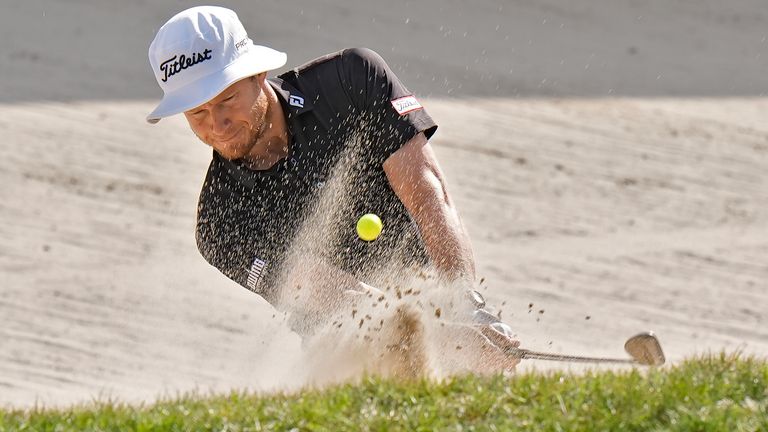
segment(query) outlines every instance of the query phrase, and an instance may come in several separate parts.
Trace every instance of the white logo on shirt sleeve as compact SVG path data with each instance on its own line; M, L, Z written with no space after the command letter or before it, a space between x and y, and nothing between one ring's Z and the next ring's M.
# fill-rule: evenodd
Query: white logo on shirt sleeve
M413 95L407 96L392 100L391 102L394 108L398 113L399 115L403 115L412 111L418 110L423 108L421 105Z

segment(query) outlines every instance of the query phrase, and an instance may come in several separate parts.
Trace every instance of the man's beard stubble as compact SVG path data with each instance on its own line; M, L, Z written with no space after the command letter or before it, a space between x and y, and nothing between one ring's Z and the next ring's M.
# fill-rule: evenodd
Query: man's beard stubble
M247 148L249 153L257 145L258 141L271 127L271 123L268 125L270 114L270 108L266 97L260 98L257 97L250 110L251 118L255 120L249 124L248 133L248 139ZM244 156L243 157L247 156L247 152Z
M250 112L252 121L246 125L246 138L247 142L238 148L243 149L242 154L238 150L236 157L230 158L217 149L214 142L210 142L193 130L193 132L199 140L208 146L213 148L218 154L228 160L240 160L246 157L257 144L259 140L271 126L271 123L267 126L267 119L269 115L269 106L265 98L262 99L258 98L254 102L249 111ZM258 121L256 119L260 117L262 118Z

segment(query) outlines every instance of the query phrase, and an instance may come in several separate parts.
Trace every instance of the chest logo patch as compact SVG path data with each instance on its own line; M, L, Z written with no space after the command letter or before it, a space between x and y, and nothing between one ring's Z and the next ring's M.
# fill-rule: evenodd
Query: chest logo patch
M304 98L294 95L289 95L289 103L290 105L295 107L302 108L304 107Z
M408 113L412 111L419 110L423 108L422 106L413 95L407 96L392 100L391 102L394 108L400 116Z
M257 284L266 265L266 261L262 260L257 257L255 257L251 266L248 272L248 277L246 282L247 286L250 290L255 291Z

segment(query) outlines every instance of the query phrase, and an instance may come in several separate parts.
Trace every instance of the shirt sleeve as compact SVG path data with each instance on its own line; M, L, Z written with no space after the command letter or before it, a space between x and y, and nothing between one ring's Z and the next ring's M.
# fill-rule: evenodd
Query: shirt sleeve
M343 51L341 57L341 75L344 87L355 111L360 117L359 121L364 122L365 138L372 161L380 164L412 138L420 132L424 132L427 138L431 137L437 129L437 125L417 99L401 82L379 54L369 49L363 48L351 48Z

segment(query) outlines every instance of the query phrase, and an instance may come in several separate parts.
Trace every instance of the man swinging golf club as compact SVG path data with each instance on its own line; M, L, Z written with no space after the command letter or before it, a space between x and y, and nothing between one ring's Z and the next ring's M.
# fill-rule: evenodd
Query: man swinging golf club
M407 90L379 55L369 49L348 49L324 56L269 80L266 73L286 64L286 54L253 43L234 12L225 8L204 6L184 10L161 27L149 49L149 61L164 95L158 106L146 118L151 124L171 115L183 113L196 136L213 149L213 156L200 194L196 234L199 250L206 260L235 282L260 295L279 309L299 309L279 288L285 283L285 271L298 269L312 278L313 286L329 285L329 292L322 294L322 304L344 309L343 298L350 290L368 294L375 289L361 282L382 262L394 263L401 269L434 268L445 283L469 289L475 281L475 266L469 239L445 186L443 175L428 141L438 127L414 95ZM309 211L316 211L326 186L340 165L344 165L348 200L333 208L335 226L354 227L359 215L374 212L385 222L386 229L373 243L358 239L353 229L338 229L325 243L327 247L309 261L287 263ZM511 336L510 328L488 313L477 313L477 345L484 363L497 369L511 369L520 360L503 354L505 349L519 345ZM317 316L327 316L327 308L317 308L301 303ZM295 330L307 334L311 329L296 322Z

